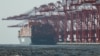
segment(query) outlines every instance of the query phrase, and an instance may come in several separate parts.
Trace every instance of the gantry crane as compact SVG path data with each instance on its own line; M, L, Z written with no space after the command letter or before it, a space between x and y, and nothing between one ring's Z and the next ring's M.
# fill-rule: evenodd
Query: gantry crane
M18 16L9 17L3 20L26 20L30 23L28 23L29 27L30 27L35 24L42 23L40 24L44 24L48 23L51 24L54 28L56 32L56 37L58 38L56 38L58 42L70 42L74 43L72 42L79 43L89 43L96 42L94 43L100 42L100 33L99 35L100 31L100 0L62 0L62 2L58 1L56 2L58 3L50 3L42 5L41 6L37 8L38 7L34 7L34 9L25 14L22 14ZM10 26L13 27L17 26L19 27L18 25L13 25L15 26Z

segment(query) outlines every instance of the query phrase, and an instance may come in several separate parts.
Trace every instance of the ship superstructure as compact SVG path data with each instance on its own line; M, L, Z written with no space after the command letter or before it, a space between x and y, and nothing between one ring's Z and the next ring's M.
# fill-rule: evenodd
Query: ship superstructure
M30 29L29 25L25 25L27 26L23 26L19 32L19 37L18 35L20 42L20 43L25 44L30 44L31 42L31 27Z
M55 33L56 31L55 37L57 42L74 43L99 43L100 41L100 0L62 0L62 2L58 1L56 2L58 3L50 3L42 5L39 7L34 7L34 9L25 14L22 14L18 16L9 17L4 20L27 20L28 22L28 24L23 25L20 31L19 32L19 38L21 42L21 43L30 44L31 44L31 39L32 35L30 35L35 33L32 33L32 29L31 27L35 25L44 24L48 24L52 25L52 28L53 26ZM18 25L14 25L16 26L12 26L10 27L15 27L17 26L18 28Z

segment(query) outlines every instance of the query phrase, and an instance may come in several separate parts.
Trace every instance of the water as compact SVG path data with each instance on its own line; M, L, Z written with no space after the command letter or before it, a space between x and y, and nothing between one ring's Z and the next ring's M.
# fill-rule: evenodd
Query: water
M100 56L100 44L68 44L64 45L0 45L0 56L20 56L18 55L23 56Z

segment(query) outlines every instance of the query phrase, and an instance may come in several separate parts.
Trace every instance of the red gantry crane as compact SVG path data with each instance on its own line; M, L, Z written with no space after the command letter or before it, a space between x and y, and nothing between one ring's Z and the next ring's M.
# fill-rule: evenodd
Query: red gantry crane
M34 9L29 12L25 14L22 14L17 16L9 17L5 19L2 20L24 20L28 21L28 23L24 25L13 25L9 27L22 27L20 31L19 32L19 36L23 36L23 38L27 36L29 36L30 39L31 33L31 26L33 25L44 24L48 23L52 25L54 28L56 32L56 38L57 42L62 42L69 43L67 42L76 43L99 43L100 41L100 33L99 35L100 31L100 0L62 0L62 2L58 1L56 2L58 3L50 3L42 5L39 7L34 7ZM25 40L20 40L24 43L27 43L25 42L23 41L29 41L30 44L30 40L23 39Z

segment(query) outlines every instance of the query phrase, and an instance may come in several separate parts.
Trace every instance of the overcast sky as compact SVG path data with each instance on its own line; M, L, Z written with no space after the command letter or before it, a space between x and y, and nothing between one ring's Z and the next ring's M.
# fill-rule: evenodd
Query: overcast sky
M6 27L9 25L13 25L19 23L15 21L2 21L2 18L5 18L11 16L22 14L31 10L33 7L38 6L44 4L46 4L50 2L55 2L59 0L0 0L0 44L19 44L18 35L18 30L21 28L10 28Z

